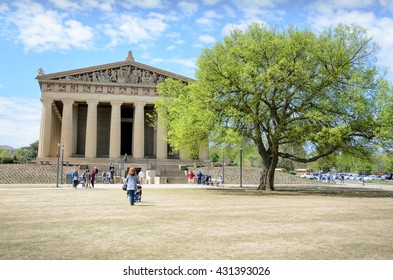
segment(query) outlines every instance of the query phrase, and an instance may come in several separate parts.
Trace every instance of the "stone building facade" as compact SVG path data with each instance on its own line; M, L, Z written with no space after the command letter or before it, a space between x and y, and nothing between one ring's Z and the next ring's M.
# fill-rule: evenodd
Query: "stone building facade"
M93 161L100 158L116 161L126 153L129 159L137 159L150 158L166 160L178 157L170 151L170 148L164 139L167 132L165 127L159 126L155 128L149 126L147 116L154 111L154 102L157 97L157 84L169 77L188 83L192 79L136 62L130 51L125 61L118 62L51 74L45 74L39 68L37 78L41 91L42 108L38 155L38 161L50 160L56 157L58 149L58 142L64 149L64 160L71 162ZM208 160L207 148L200 153L200 160Z

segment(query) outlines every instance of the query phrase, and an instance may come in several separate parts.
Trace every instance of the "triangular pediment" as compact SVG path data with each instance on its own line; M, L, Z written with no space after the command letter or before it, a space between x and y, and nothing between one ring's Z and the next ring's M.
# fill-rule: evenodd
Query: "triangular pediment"
M125 61L119 62L83 68L67 71L48 74L43 74L42 70L39 71L39 75L36 77L39 82L46 81L74 81L82 83L85 82L108 83L133 84L141 84L154 86L161 82L167 78L171 78L183 81L188 83L193 79L173 73L130 60Z

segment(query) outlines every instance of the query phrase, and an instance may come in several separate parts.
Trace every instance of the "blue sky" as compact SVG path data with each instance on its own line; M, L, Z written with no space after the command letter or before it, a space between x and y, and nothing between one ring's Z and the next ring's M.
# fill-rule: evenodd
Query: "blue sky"
M388 69L387 79L393 81L393 52L393 0L204 0L186 0L182 1L162 0L74 0L0 0L0 145L9 145L17 148L29 145L38 139L41 109L40 92L36 77L38 68L42 68L46 74L109 63L123 61L127 55L128 50L132 50L135 61L193 78L196 67L195 61L203 48L212 46L223 38L234 27L245 28L249 23L257 21L283 27L293 24L301 28L307 28L316 32L339 23L356 23L366 28L370 34L381 47L377 64Z

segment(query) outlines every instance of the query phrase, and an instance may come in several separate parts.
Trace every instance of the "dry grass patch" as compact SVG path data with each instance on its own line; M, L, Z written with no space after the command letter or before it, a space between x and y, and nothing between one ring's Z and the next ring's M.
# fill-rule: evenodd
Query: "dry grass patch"
M393 239L391 233L393 229L393 199L389 197L370 197L359 195L350 196L307 194L294 195L290 192L276 192L271 195L262 195L258 192L221 191L197 189L145 189L142 202L133 207L129 205L124 191L111 189L79 190L65 189L0 189L0 259L189 259L393 259Z

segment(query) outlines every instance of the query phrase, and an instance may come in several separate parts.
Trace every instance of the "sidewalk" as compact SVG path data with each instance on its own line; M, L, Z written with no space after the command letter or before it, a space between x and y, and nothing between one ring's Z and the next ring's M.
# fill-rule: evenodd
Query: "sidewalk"
M334 184L336 185L330 184L317 185L313 184L279 184L275 185L278 191L282 188L295 188L314 189L314 188L319 190L324 189L328 190L335 189L360 189L364 190L377 191L393 191L393 185L389 185L374 183L366 183L364 187L360 184L345 183L344 185ZM184 184L144 184L142 188L147 189L219 189L241 189L239 184L226 184L222 187L207 185L200 185L196 184L190 185L186 183ZM37 189L72 189L71 184L59 184L59 188L56 188L56 184L0 184L0 189L22 189L26 188ZM95 189L117 189L122 190L122 184L105 184L99 183L95 185ZM243 186L243 189L256 189L258 185L251 185L247 184ZM78 189L82 189L82 185L78 185Z
M29 188L43 189L43 188L62 189L72 189L72 184L59 184L57 188L56 188L56 184L0 184L0 189L4 189ZM210 188L214 189L219 187L216 186L200 185L195 184L191 185L187 184L145 184L141 186L146 189L150 188L151 189L181 189L179 188L187 189L202 188L207 189L205 188ZM99 183L95 185L94 189L117 189L122 190L122 184L105 184ZM79 183L77 189L84 189ZM231 187L229 186L225 186L226 188Z

